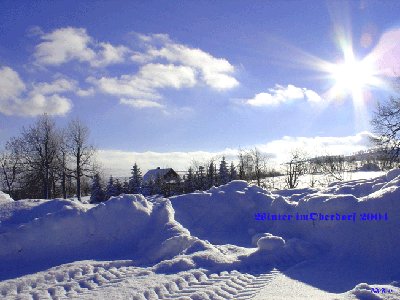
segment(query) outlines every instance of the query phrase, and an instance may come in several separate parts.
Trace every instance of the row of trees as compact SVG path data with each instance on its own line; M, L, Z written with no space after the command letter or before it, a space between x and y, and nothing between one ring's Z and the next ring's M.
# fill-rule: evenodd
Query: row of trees
M99 168L95 161L95 149L89 138L89 128L77 118L72 120L63 128L58 127L51 116L44 114L37 119L36 123L27 128L23 127L20 136L11 138L7 143L5 149L0 155L0 167L2 184L6 191L13 199L32 198L42 198L47 199L59 197L65 198L75 195L80 199L82 190L88 188L84 178L92 177Z
M101 202L107 200L112 196L117 196L124 193L133 194L142 194L146 196L157 194L162 194L167 197L173 195L193 192L196 190L207 190L213 186L217 186L225 184L233 180L239 179L233 162L228 169L225 157L222 157L218 170L214 159L209 162L206 167L202 166L195 162L189 168L186 175L181 178L169 182L164 179L161 173L157 173L154 179L151 175L149 180L145 182L139 168L136 162L131 171L131 177L122 183L117 179L115 179L111 176L108 181L107 185L103 186L99 173L94 176L91 191L91 203Z

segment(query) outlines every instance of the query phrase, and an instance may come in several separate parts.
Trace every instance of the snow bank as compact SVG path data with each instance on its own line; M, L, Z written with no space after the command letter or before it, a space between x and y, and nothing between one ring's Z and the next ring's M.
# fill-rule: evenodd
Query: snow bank
M254 213L264 211L265 207L270 207L276 199L280 199L284 201L281 196L272 194L256 186L248 186L247 182L238 180L217 188L214 187L207 191L172 197L170 199L175 211L175 219L191 232L191 234L201 239L209 240L213 244L233 244L243 246L250 246L252 237L257 233L262 232L268 232L269 227L272 227L273 221L260 222L254 221Z
M0 204L3 203L14 201L9 195L1 191L0 192Z
M371 179L335 183L319 190L301 189L291 192L276 192L272 194L255 186L249 186L243 181L235 181L223 186L204 192L197 192L187 195L172 197L171 201L176 212L175 218L195 236L215 244L230 244L249 246L257 240L259 249L275 251L286 246L281 241L295 239L314 245L318 251L332 252L340 259L350 258L377 263L390 263L393 268L400 265L397 250L400 246L400 184L400 170L393 170L386 175ZM267 233L277 237L272 238Z
M190 237L189 232L174 220L174 212L169 201L165 200L153 205L147 201L142 195L122 195L97 205L85 205L75 201L65 200L23 200L9 204L0 204L1 215L0 254L1 260L24 260L28 261L55 260L60 259L66 261L73 259L114 258L124 255L136 253L141 258L155 261L172 257L191 245L193 238ZM15 213L6 215L7 210Z
M271 193L255 186L250 186L244 181L234 181L226 185L206 191L172 197L168 199L155 199L151 203L140 195L122 195L100 204L91 205L69 200L35 200L9 201L0 203L0 259L4 261L34 264L51 261L55 263L86 259L100 259L133 258L140 264L152 264L155 272L177 272L197 268L204 268L216 271L264 267L288 267L321 254L326 254L334 260L346 261L351 259L395 270L400 266L397 250L400 246L400 170L394 170L378 178L335 183L326 188L312 189L301 189Z

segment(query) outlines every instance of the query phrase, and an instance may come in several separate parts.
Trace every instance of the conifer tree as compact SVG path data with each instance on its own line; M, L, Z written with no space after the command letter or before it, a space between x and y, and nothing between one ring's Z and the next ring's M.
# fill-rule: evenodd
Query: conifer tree
M185 184L185 192L188 193L192 193L195 189L195 180L192 167L189 167L187 177L186 175Z
M154 193L157 194L161 194L163 192L164 184L164 179L160 173L158 172L156 176L155 182L155 186Z
M215 172L214 163L215 162L211 161L208 169L207 180L207 189L208 189L215 185Z
M116 179L116 181L114 185L114 188L116 196L120 195L122 192L122 185L120 181L118 180L120 179Z
M126 179L122 185L122 193L127 194L129 193L129 183Z
M218 178L219 176L219 185L223 185L228 183L229 181L229 175L227 167L227 164L225 160L225 157L223 156L221 161L220 164Z
M131 171L132 176L130 179L130 193L135 194L139 194L142 192L142 188L143 178L140 169L137 165L136 163L135 163L132 169L132 173Z
M91 188L91 192L90 203L94 203L103 202L105 199L105 195L101 185L101 179L99 174L97 173L96 173L93 178L93 182Z
M232 161L231 163L229 173L229 181L232 181L237 179L237 174L236 169Z
M204 190L205 188L206 183L204 171L204 167L203 166L199 166L198 168L199 170L197 176L197 188L200 190Z
M108 184L106 188L106 199L108 200L110 197L115 196L117 195L115 187L115 183L113 178L114 177L110 176Z
M150 178L148 183L149 189L149 195L153 195L155 192L156 186L155 181L152 175L150 175Z

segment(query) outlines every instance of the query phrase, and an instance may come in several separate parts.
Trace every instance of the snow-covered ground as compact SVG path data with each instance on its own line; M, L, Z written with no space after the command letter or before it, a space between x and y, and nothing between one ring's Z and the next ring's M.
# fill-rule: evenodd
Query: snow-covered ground
M13 201L7 194L0 193L0 298L9 299L186 299L391 299L400 299L400 169L380 176L366 179L354 178L350 181L336 183L324 188L302 188L270 192L241 181L234 181L224 186L207 191L172 197L168 199L157 198L147 199L140 195L122 195L100 204L84 204L75 200L29 200Z

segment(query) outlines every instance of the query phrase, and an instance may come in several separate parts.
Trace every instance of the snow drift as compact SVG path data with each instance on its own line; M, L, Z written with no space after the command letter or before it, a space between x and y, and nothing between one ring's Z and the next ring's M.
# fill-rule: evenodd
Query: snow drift
M122 195L97 205L84 205L77 201L54 199L56 200L24 200L6 203L0 206L0 256L2 260L33 264L43 263L51 261L55 263L86 259L108 259L120 257L127 254L134 254L146 261L150 262L172 257L193 243L188 231L175 221L171 204L167 199L155 204L150 203L141 195Z
M10 202L14 200L7 194L1 191L0 192L0 204L3 203Z
M163 199L147 200L141 195L121 195L101 204L83 204L77 201L57 199L53 200L28 200L14 201L10 199L0 202L0 259L6 263L0 278L10 278L10 270L20 266L32 265L34 271L67 262L88 259L114 260L119 259L131 260L132 265L153 266L153 272L168 273L200 268L216 271L227 271L258 267L286 269L300 262L325 254L335 260L346 261L351 260L383 266L390 272L396 272L400 266L398 251L400 244L400 170L394 170L383 176L371 179L335 183L326 188L279 191L272 193L255 186L249 186L245 181L234 181L226 185L205 191ZM381 219L371 219L380 214Z

